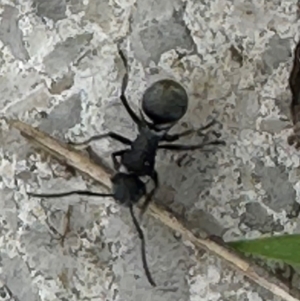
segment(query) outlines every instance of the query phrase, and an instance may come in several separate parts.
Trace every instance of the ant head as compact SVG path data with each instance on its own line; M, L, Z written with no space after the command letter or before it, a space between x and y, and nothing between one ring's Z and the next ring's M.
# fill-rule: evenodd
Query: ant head
M160 127L166 124L173 125L184 116L187 110L188 106L188 96L184 88L178 83L172 80L168 79L163 79L165 80L160 80L152 84L145 92L142 99L142 109L146 116L151 119L153 123L156 127Z
M128 206L133 203L133 204L138 202L146 193L146 188L145 183L141 181L137 175L133 174L121 173L122 172L115 174L111 179L112 185L112 189L114 196L115 199L125 206Z

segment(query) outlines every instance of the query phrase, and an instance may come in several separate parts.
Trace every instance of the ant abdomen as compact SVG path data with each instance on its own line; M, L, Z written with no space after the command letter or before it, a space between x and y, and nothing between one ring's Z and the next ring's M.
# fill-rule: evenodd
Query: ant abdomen
M142 109L145 114L151 119L154 124L161 124L174 123L181 119L185 114L187 110L188 106L188 96L185 89L178 83L173 80L169 79L165 79L154 82L150 87L149 86L146 90L143 96L142 101Z
M111 178L113 194L115 199L123 205L128 206L131 204L136 204L146 193L146 189L145 185L139 178L136 174L130 174L119 172Z

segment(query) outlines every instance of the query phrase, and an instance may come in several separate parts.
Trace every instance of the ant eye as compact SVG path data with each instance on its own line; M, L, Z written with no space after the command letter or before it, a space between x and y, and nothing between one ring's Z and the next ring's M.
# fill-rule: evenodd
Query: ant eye
M150 166L150 163L147 161L145 161L144 165L146 166Z

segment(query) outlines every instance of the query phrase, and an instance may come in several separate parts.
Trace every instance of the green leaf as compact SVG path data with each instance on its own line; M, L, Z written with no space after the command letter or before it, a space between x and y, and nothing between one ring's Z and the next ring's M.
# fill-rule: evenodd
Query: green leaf
M286 235L263 238L251 240L243 240L231 242L228 242L228 245L244 253L249 253L253 255L258 255L269 259L273 259L287 263L291 265L300 265L300 234L295 234L293 235Z

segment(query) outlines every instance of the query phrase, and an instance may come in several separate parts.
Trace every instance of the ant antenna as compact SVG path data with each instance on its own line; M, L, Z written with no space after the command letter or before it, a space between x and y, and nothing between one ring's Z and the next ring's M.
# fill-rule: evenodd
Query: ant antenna
M141 250L143 267L145 271L145 273L150 284L154 287L156 287L156 284L153 279L150 272L147 262L146 255L146 251L145 240L143 232L135 216L133 206L134 205L130 204L129 207L130 212L133 222L138 233L139 237L141 241Z

